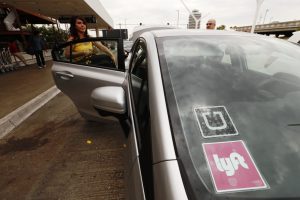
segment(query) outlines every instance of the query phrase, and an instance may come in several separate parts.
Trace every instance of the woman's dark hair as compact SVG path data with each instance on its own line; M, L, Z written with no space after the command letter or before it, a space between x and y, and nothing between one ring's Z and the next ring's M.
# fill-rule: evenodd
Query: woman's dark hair
M70 29L69 31L71 36L75 38L73 39L80 39L78 33L76 29L76 20L78 19L82 21L84 21L82 22L86 25L87 24L86 20L82 17L78 16L74 16L71 18L70 25ZM89 37L87 32L87 28L84 34L85 37Z

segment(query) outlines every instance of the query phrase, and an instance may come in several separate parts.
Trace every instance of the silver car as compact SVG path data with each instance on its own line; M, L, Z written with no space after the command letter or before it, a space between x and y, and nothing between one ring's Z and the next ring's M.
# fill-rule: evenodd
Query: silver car
M119 120L128 139L128 156L126 172L127 199L134 200L152 199L161 200L212 199L300 199L300 133L300 50L298 46L282 40L251 34L234 32L218 31L158 30L143 33L135 42L126 60L121 39L93 38L66 43L53 51L53 74L57 87L72 100L83 117L89 120L114 117ZM65 48L72 50L72 46L84 42L100 42L108 46L116 57L115 62L96 49L92 56L79 61L75 59L65 57Z

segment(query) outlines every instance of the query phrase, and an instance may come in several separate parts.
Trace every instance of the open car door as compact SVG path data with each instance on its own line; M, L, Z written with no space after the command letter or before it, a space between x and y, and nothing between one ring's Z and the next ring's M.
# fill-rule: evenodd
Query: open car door
M76 106L81 115L88 120L93 120L102 119L103 116L113 116L118 118L124 131L128 137L127 140L125 171L126 188L126 195L128 199L139 200L145 199L144 190L141 173L140 163L138 157L139 154L137 144L136 134L134 126L129 126L126 132L123 121L128 118L128 113L131 113L131 106L126 107L126 94L128 91L128 87L126 79L123 44L122 39L100 38L88 38L86 39L69 42L61 45L52 51L53 61L52 71L55 82L58 88L71 99ZM109 53L99 50L98 45L105 45L105 50L109 50ZM90 49L91 45L93 49L89 53L77 51L87 48Z
M94 89L105 86L120 86L124 83L125 75L123 41L119 38L87 38L84 39L68 42L57 47L52 50L53 64L52 71L55 82L58 88L71 99L76 106L80 114L87 120L96 120L101 118L91 103L91 95Z

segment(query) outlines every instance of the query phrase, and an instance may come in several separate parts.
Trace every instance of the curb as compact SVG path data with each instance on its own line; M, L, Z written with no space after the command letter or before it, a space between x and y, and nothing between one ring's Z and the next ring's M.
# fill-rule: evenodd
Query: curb
M31 115L41 107L44 105L53 98L61 91L56 88L56 86L54 86L42 93L33 99L29 101L9 114L4 117L0 119L0 140L4 137L20 124Z

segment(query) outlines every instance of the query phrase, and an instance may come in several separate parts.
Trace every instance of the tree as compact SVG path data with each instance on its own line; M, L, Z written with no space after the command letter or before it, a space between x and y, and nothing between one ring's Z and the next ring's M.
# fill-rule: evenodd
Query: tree
M32 27L37 30L41 33L41 34L43 38L44 38L48 45L48 48L52 48L54 44L61 43L67 41L68 32L66 31L61 29L59 30L55 27L49 26L47 27L43 25L44 26L38 27ZM28 31L32 32L32 29L30 25L27 25L25 29Z
M221 25L217 27L217 30L225 30L226 28L226 26L225 25Z

